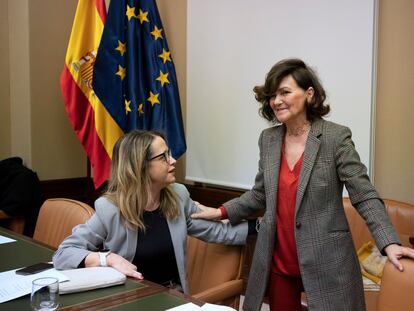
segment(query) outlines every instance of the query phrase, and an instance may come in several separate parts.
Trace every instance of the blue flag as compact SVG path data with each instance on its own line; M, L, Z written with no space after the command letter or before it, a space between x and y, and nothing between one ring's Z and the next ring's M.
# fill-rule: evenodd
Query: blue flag
M149 130L153 129L165 132L173 157L177 159L186 151L186 147L176 73L155 0L111 0L104 30L94 65L93 84L94 91L111 116L125 133L135 129Z

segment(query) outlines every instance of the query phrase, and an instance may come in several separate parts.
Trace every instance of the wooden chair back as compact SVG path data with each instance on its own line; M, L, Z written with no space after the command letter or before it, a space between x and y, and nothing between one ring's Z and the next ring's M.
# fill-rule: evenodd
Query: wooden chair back
M64 239L72 233L72 229L77 225L85 222L95 213L94 209L87 204L76 200L61 198L47 199L41 207L37 221L33 238L52 247L57 248Z

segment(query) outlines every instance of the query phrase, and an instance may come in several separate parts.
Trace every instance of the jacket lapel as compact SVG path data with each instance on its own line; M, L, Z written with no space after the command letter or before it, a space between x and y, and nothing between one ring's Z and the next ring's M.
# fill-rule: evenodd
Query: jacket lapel
M264 176L267 196L266 209L270 211L270 215L271 219L275 219L276 213L276 201L278 185L278 179L280 166L281 152L282 144L285 131L285 126L284 125L274 127L274 131L271 131L269 136L268 141L265 145L266 149L262 152L265 156L264 171Z
M297 194L296 200L295 215L295 219L301 205L304 193L308 185L309 179L319 150L320 144L320 140L319 138L322 133L323 119L317 119L312 123L311 127L306 144L299 178Z
M181 215L177 219L171 220L167 219L167 221L170 233L177 264L181 285L184 291L188 295L189 291L187 280L186 259L185 255L187 242L187 234L185 218L185 213L183 209L181 209Z

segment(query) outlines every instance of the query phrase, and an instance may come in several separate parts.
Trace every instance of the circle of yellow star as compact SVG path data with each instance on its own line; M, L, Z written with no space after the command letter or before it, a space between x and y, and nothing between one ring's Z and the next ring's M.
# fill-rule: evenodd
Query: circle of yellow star
M150 97L147 99L151 104L153 106L158 103L159 104L160 102L158 98L159 94L160 93L155 94L150 91Z
M170 51L166 51L164 48L162 54L159 55L159 57L163 59L163 62L165 65L166 61L171 61L170 55L171 53Z
M115 49L118 50L120 53L122 57L126 51L126 43L122 43L122 42L118 40L118 47Z
M150 33L154 36L154 40L156 40L160 38L162 39L163 38L161 33L163 30L158 28L157 26L154 26L154 30Z
M156 79L157 81L161 81L160 82L163 87L165 83L168 83L169 85L170 81L168 79L168 74L170 73L163 73L160 69L160 74Z
M123 67L119 65L118 68L118 72L117 70L116 75L119 75L121 78L122 81L125 77L126 75L126 68L123 68Z
M128 21L130 21L132 17L136 17L135 12L135 7L130 8L128 4L127 6L126 15L128 17Z
M125 108L126 116L130 111L131 113L130 103L131 105L131 100L127 101L129 100L125 99Z
M149 22L148 17L148 12L143 12L140 8L139 13L137 17L139 19L141 24L143 24L143 22Z
M144 104L140 103L137 110L139 114L140 115L144 114L143 109L143 105Z

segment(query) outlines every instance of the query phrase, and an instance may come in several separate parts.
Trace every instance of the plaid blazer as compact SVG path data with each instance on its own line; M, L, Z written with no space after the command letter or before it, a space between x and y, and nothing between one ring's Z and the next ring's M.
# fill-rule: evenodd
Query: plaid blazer
M343 186L345 185L353 205L366 222L380 250L391 243L400 243L386 213L384 205L369 179L366 168L360 161L359 156L354 147L349 128L318 118L312 124L306 144L298 185L295 212L295 237L301 275L310 310L356 311L365 309L362 279L358 261L342 202ZM243 308L248 311L259 311L266 290L272 263L272 254L276 239L276 219L278 180L282 144L285 133L285 126L281 125L266 129L262 133L259 140L260 155L258 171L253 188L239 197L224 204L231 222L236 223L260 209L266 209L258 235Z

